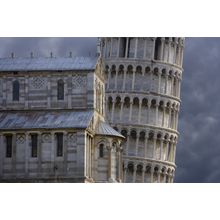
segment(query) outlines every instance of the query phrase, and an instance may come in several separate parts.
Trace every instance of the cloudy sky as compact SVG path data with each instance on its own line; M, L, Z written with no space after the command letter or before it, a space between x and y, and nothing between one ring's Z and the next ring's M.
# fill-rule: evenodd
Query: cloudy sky
M177 147L177 153L176 160L177 168L175 182L220 182L220 136L218 132L220 128L220 101L219 97L220 91L220 38L186 38L184 58L184 70L181 94L182 100L179 124L180 138ZM31 51L37 56L49 56L51 51L56 56L68 56L70 50L74 55L85 56L91 56L96 54L96 38L0 38L0 57L5 57L10 56L11 52L15 52L15 56L30 56Z

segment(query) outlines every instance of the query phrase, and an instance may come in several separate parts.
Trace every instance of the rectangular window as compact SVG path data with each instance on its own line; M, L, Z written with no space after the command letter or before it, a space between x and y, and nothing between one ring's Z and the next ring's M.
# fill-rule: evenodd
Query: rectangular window
M63 155L63 133L57 133L57 157L62 157Z
M12 156L12 135L7 135L6 138L6 156L7 158L11 158Z
M37 157L37 152L38 148L37 144L38 146L38 135L36 134L32 134L31 137L31 156L33 157Z

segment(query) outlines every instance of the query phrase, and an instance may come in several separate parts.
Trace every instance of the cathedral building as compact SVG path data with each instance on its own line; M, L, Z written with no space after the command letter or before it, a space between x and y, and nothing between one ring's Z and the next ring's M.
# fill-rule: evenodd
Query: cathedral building
M0 58L0 182L126 182L140 183L173 182L176 167L175 160L177 139L179 134L177 130L180 104L180 89L182 77L182 70L184 38L170 37L110 37L98 39L98 58L84 57L73 57L57 58L52 55L47 58L38 58L33 56L26 58L15 58L13 54L11 58Z
M123 37L117 38L100 38L100 50L101 56L105 64L106 86L106 112L109 123L127 139L123 144L123 182L173 182L174 174L176 168L175 161L177 139L179 134L177 130L180 104L180 90L182 75L183 50L184 46L184 38L170 37L149 37L141 38Z
M77 57L59 58L52 57L48 58L16 58L12 56L11 58L4 58L0 59L0 182L122 182L122 153L121 142L124 137L119 133L109 126L105 119L104 99L105 95L104 78L100 59L84 58Z

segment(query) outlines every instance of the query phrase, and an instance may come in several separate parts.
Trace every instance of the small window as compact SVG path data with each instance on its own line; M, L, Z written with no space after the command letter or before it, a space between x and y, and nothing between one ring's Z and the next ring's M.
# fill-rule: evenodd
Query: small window
M12 90L13 96L13 101L19 101L20 86L18 81L17 80L13 82L13 92Z
M100 144L99 149L99 157L102 158L104 157L104 144Z
M6 156L7 158L11 158L12 156L12 135L7 135L6 138Z
M64 84L63 80L59 79L61 80L58 80L57 85L57 99L60 100L64 100Z
M31 148L32 146L31 151L31 156L33 157L37 157L37 151L38 145L37 147L38 143L38 135L36 134L32 134L31 137Z
M63 134L61 133L57 133L57 157L62 157L63 155Z
M156 38L155 46L154 57L155 60L159 60L160 58L161 44L161 38Z

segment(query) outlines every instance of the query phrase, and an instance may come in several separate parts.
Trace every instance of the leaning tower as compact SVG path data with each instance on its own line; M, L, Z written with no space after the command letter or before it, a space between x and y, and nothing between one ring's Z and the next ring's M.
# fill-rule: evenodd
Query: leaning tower
M178 116L180 104L180 88L182 76L182 64L183 58L184 38L170 37L149 37L144 38L122 37L118 38L100 38L100 50L101 56L104 62L106 78L106 115L111 125L127 138L123 145L124 152L123 159L123 182L173 182L175 167L175 158L178 135L177 127L178 123Z

